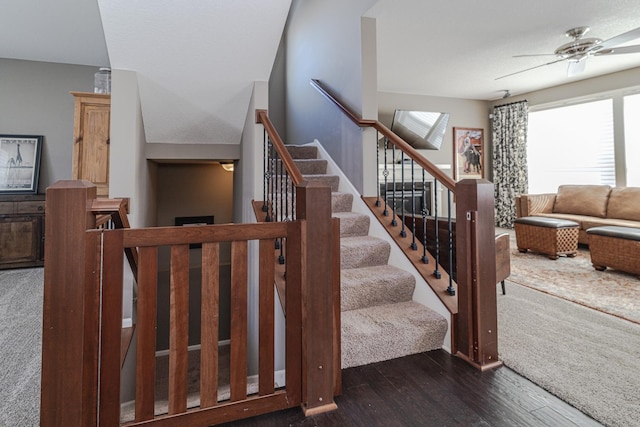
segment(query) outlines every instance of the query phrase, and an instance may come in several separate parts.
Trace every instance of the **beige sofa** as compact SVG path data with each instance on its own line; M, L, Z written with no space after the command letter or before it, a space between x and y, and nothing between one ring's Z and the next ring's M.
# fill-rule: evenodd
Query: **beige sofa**
M563 185L558 188L558 193L538 194L525 194L516 198L516 211L517 217L538 216L567 219L580 223L579 236L579 243L588 245L587 229L598 226L620 226L640 228L640 187L612 187L605 185Z

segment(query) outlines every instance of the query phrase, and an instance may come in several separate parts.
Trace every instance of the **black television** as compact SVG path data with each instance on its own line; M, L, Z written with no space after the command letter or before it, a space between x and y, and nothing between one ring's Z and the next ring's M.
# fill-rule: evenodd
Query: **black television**
M449 113L419 111L403 110L395 109L391 130L416 149L425 149L438 150L441 148L449 118Z

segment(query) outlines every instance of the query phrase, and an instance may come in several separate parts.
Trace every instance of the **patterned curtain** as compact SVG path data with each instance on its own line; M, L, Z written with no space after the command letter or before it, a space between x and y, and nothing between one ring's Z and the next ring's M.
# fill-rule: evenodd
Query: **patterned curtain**
M500 227L512 228L516 214L515 203L515 197L526 193L528 187L526 147L528 119L528 101L523 101L494 107L493 112L492 138L493 146L493 179L495 191L496 219L496 225Z

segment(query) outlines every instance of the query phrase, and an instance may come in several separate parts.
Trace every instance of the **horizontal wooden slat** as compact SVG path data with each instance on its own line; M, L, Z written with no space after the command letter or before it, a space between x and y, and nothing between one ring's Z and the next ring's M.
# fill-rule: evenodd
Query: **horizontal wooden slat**
M267 413L298 406L300 402L291 402L284 391L279 391L271 395L252 397L242 401L226 403L211 408L203 409L193 409L178 415L174 415L160 416L153 420L142 422L135 422L123 424L123 427L143 426L164 427L187 426L199 426L214 425L235 420L243 419Z
M213 225L182 227L158 227L126 230L124 240L124 247L136 247L201 243L228 241L253 240L282 237L286 236L290 227L291 222L280 222L276 223L244 224Z

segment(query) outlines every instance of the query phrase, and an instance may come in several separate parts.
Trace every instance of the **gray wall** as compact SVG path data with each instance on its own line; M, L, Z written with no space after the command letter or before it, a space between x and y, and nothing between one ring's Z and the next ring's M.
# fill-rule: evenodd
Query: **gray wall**
M287 143L302 144L318 139L358 190L363 188L363 132L309 85L310 79L318 79L342 99L344 103L359 114L369 113L363 100L364 94L369 88L363 89L363 83L372 81L363 77L363 73L370 72L375 73L375 69L363 69L363 52L370 53L371 49L363 49L361 18L376 0L294 0L286 32L287 53L286 62L287 127L286 138ZM373 43L375 51L375 40L365 40Z
M72 164L74 101L70 91L93 92L93 75L98 70L94 67L7 59L0 59L0 134L44 135L38 190L43 194L47 187L59 180L71 178Z

